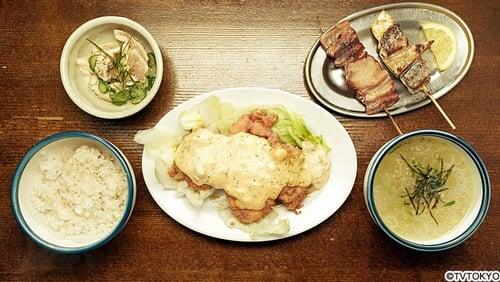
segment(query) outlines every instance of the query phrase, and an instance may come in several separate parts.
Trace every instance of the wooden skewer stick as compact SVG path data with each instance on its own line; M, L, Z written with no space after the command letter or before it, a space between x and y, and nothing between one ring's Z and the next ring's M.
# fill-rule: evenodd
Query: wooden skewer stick
M398 131L399 135L403 135L403 134L397 123L395 121L392 115L387 109L387 108L384 107L384 110L386 114L387 114L397 131Z
M324 29L322 25L322 23L319 16L317 16L316 20L316 24L319 29L320 33L324 33Z
M426 95L434 104L444 118L448 123L452 129L456 129L456 127L446 113L439 104L430 93L427 87L424 87L422 90Z

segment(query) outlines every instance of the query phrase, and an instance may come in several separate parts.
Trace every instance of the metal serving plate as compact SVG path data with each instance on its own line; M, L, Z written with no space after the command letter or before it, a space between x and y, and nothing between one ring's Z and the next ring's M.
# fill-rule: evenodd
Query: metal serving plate
M409 39L411 44L421 43L426 41L425 37L421 31L419 21L426 21L440 23L449 27L455 34L457 41L457 53L454 63L444 72L437 71L435 60L430 51L425 52L423 56L429 63L432 75L429 88L434 98L438 99L446 94L461 81L469 69L473 58L474 50L474 41L470 30L463 20L452 11L436 5L412 2L408 3L390 4L372 8L352 14L338 22L348 20L357 32L360 40L364 45L368 53L380 61L377 52L377 42L371 33L370 27L377 15L383 10L388 11L396 20ZM318 39L313 46L307 57L304 70L306 83L312 95L324 106L336 112L355 117L369 118L386 116L385 112L371 115L366 114L364 106L356 99L353 91L347 86L342 69L335 68L334 64L327 56ZM411 95L398 79L394 79L401 99L390 110L393 115L399 114L414 110L429 104L430 100L422 93Z

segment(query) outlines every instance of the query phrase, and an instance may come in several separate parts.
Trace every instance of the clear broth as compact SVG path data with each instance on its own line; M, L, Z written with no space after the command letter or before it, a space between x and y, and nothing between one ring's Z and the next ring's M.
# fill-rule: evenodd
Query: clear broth
M480 191L480 178L479 173L472 159L460 148L456 145L443 139L434 137L414 137L403 142L384 157L377 170L374 181L374 198L376 208L385 225L397 235L409 241L418 242L437 240L451 233L461 223L471 210L479 197ZM401 197L406 194L405 188L413 192L416 176L402 159L401 154L410 162L414 161L424 166L428 164L435 168L440 168L439 158L443 159L445 170L454 164L454 168L444 187L449 189L440 193L445 203L454 201L454 205L446 206L441 202L431 211L439 224L434 221L427 210L417 216L412 205L404 204L409 201L407 197Z

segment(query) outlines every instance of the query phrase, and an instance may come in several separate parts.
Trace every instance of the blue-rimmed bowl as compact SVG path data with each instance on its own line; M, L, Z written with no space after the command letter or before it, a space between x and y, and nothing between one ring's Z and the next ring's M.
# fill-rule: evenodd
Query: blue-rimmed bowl
M490 197L490 183L487 171L485 166L478 154L471 146L457 136L446 132L435 130L417 130L419 131L410 132L394 138L379 149L370 162L366 171L364 182L364 197L369 213L379 228L392 239L402 245L415 250L431 252L445 250L457 246L474 234L481 224L486 216L489 205ZM375 203L373 190L374 186L374 180L378 167L385 156L403 142L416 137L435 137L455 145L467 155L471 159L474 164L480 179L480 195L477 199L472 208L458 226L447 235L430 243L414 242L401 237L394 233L384 222L377 210Z
M35 144L24 156L18 165L13 177L11 189L11 199L13 212L17 222L24 233L37 244L50 250L62 253L83 253L102 246L108 242L120 232L126 224L132 212L135 203L136 193L136 182L132 166L122 152L114 145L110 142L100 137L88 133L77 131L67 131L58 133L48 137ZM63 146L68 146L75 148L82 145L87 145L99 149L100 151L109 153L123 169L126 175L127 189L126 205L123 214L113 229L109 233L97 238L65 238L45 224L40 213L33 208L31 201L35 185L41 180L41 171L39 163L42 159L41 151L50 152L54 152Z

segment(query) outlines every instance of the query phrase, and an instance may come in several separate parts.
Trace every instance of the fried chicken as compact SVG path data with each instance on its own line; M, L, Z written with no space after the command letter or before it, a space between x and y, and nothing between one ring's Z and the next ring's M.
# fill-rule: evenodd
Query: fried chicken
M269 199L267 200L263 209L259 210L242 209L236 206L236 198L232 197L226 193L229 205L233 215L241 222L247 224L257 222L271 212L273 207L275 204L275 200Z
M278 121L278 117L276 115L267 113L261 110L255 110L248 114L244 114L233 124L229 130L230 134L235 134L240 132L244 132L252 134L261 137L265 138L269 138L273 133L271 129L274 124Z
M307 188L305 187L296 186L290 187L292 186L288 186L283 188L278 197L279 201L286 207L291 211L292 211L297 214L299 213L298 209L302 207L303 203L304 200L306 196L306 192Z
M198 185L194 183L191 179L178 168L175 163L169 168L168 175L177 181L181 181L183 180L187 182L188 186L189 187L196 191L200 191L209 189L211 188L210 186L205 184L201 185Z
M255 110L250 113L242 115L231 127L229 131L231 135L243 132L258 136L267 139L270 145L274 148L273 153L273 157L279 160L293 159L299 157L301 153L301 149L290 144L283 143L277 134L272 131L272 128L278 120L278 116L269 113L264 110ZM290 210L298 214L306 195L307 187L289 186L282 189L277 199L267 199L263 208L259 210L245 209L238 207L237 199L226 193L229 206L232 213L241 223L248 224L257 222L270 213L276 204L281 203ZM173 163L168 172L169 176L178 181L185 180L190 188L198 191L212 188L208 185L197 185Z

